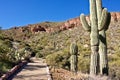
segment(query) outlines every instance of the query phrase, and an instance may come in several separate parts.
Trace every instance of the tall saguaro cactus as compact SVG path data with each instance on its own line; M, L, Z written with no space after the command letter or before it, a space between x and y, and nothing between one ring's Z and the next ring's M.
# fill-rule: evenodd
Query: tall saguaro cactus
M77 43L73 43L70 45L70 49L71 59L70 58L71 67L70 67L72 72L77 72L77 59L78 47L76 44Z
M106 44L107 46L106 42L105 31L108 27L108 23L109 24L107 20L108 19L108 15L107 10L106 8L102 10L101 0L90 0L90 23L91 25L88 24L83 13L80 17L82 25L84 29L90 32L91 44L91 53L92 51L91 56L90 70L90 74L96 75L99 71L99 54L97 53L100 53L100 67L100 71L102 74L103 67L107 66L108 68L107 62L108 64L107 59L107 53L106 53L107 51ZM105 38L104 40L102 38L101 40L101 36ZM103 42L101 41L103 40ZM105 43L103 43L104 41ZM102 45L104 44L104 46ZM103 52L104 50L104 54ZM103 65L104 64L106 65Z
M97 10L98 24L98 28L102 27L101 26L101 22L106 24L104 25L105 27L105 28L99 31L99 42L100 40L99 44L99 48L100 62L100 74L104 74L108 75L108 65L107 52L107 48L106 35L105 31L107 30L110 23L110 17L109 12L108 14L106 10L108 10L106 8L102 9L102 1L100 0L96 0ZM106 15L106 17L107 17L105 21L101 21L101 16L103 16ZM105 14L101 14L104 12L105 10Z

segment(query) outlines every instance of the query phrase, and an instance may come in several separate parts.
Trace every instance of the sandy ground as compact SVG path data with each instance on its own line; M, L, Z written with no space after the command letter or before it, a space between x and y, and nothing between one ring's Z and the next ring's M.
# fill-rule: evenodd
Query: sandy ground
M33 58L32 59L33 62L27 64L23 70L22 68L22 71L17 74L14 78L13 80L51 80L51 78L48 67L47 66L47 65L43 59L39 59Z

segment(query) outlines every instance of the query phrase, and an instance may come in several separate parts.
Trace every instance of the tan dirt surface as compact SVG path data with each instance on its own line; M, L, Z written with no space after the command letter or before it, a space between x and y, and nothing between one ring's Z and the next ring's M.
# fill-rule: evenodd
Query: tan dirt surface
M17 74L13 79L14 80L52 80L50 75L49 70L47 66L47 65L43 59L39 59L34 58L30 59L33 61L29 63L24 67L26 68L22 69L22 71Z

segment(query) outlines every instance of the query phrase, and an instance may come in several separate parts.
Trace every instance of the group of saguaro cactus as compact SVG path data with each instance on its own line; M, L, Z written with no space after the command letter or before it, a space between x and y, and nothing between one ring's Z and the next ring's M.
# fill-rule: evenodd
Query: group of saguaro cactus
M102 8L102 1L100 0L90 0L90 24L88 24L86 19L83 13L82 15L81 13L80 18L81 22L84 29L90 32L91 44L91 57L90 70L90 74L95 75L99 73L100 70L100 74L104 74L108 75L108 67L107 52L106 34L105 31L107 30L110 23L110 17L109 13L108 13L106 8Z
M71 65L70 69L71 67L71 71L76 73L77 71L77 61L78 63L77 59L78 49L78 45L77 47L76 43L72 43L70 46L70 51L71 57L70 61Z

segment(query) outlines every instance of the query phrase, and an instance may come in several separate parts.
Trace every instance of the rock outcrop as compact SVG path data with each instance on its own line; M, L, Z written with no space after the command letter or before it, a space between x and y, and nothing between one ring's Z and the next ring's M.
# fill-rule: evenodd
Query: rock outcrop
M15 27L14 29L18 29L22 32L28 31L33 33L37 33L41 31L47 32L48 33L56 31L62 31L67 30L72 28L81 26L82 25L80 20L79 17L77 17L72 19L71 19L64 22L60 25L55 26L51 26L49 27L46 25L42 26L44 25L38 24L30 24L26 26L18 28L19 27ZM120 21L120 12L111 12L111 22L116 22ZM86 19L88 22L89 24L89 20L90 20L88 15L86 18Z
M111 12L111 22L118 22L120 19L120 12Z
M80 20L78 16L77 18L74 18L66 21L60 26L59 26L61 31L73 28L74 27L78 27L82 25ZM111 22L116 22L120 21L120 12L111 12ZM87 16L86 19L88 22L89 24L90 21L89 16ZM52 29L51 27L52 31L54 31L53 27ZM51 30L50 30L46 32L51 32Z
M46 31L45 28L40 25L34 25L34 27L31 27L30 31L31 29L31 32L37 32L42 31Z

